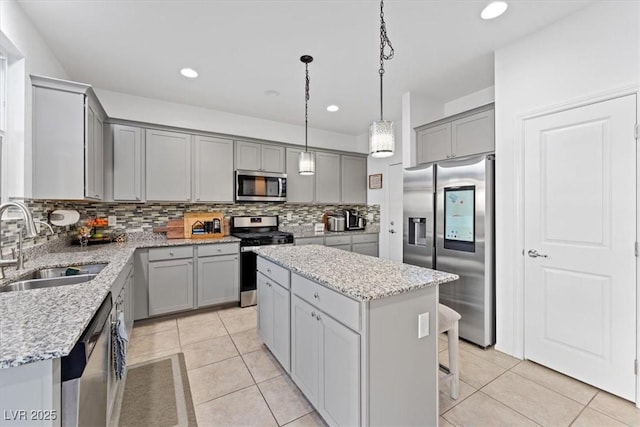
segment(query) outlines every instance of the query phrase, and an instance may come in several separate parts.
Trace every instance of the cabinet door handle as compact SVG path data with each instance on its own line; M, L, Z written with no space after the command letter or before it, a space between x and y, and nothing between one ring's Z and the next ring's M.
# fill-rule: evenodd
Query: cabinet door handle
M317 313L316 318L319 322L321 320L321 316L318 314Z
M221 252L221 249L219 248L217 248L217 252Z
M135 199L139 201L141 200L140 196L136 196Z
M319 298L319 296L318 292L315 292L314 294L314 298L317 299Z
M170 256L174 256L174 252L170 251L169 254Z
M268 267L267 269L267 272L270 273L271 273L271 271Z
M447 155L446 157L447 159L451 158L451 155Z
M194 263L192 261L188 261L188 264L191 265Z
M316 313L313 311L312 313L311 311L311 316L315 318L316 317Z
M456 154L454 153L450 156L452 157L456 157Z

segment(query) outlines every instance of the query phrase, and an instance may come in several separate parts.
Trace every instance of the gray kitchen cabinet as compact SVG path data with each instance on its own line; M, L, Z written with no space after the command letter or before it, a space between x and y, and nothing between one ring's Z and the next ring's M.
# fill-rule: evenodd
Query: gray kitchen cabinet
M283 146L244 141L236 141L236 169L282 173L285 173L285 150Z
M32 191L33 199L101 200L103 196L103 122L106 115L90 86L85 84L32 75L31 80L33 87L32 126L32 168L33 172Z
M193 201L198 202L233 202L234 198L233 149L233 141L231 140L196 135L194 139L193 171L194 175L193 180Z
M239 264L238 253L231 255L227 255L198 257L197 296L197 307L201 307L230 302L235 302L240 300L239 278Z
M292 295L292 368L291 375L300 389L330 425L347 426L360 425L360 335L335 320L331 316L296 295Z
M417 135L416 142L416 160L418 164L432 163L438 161L494 151L495 147L494 114L493 105L491 108L483 107L429 124L416 128Z
M303 150L292 148L287 148L286 153L287 192L287 203L312 203L315 199L315 177L312 175L301 175L298 173L299 155Z
M320 245L324 245L324 237L320 236L316 237L313 237L295 238L294 243L296 246L307 245L315 244Z
M290 294L289 290L290 282L289 271L260 257L257 262L257 278L258 298L261 302L258 306L258 334L280 364L284 367L285 371L290 372Z
M146 151L146 201L189 201L191 197L191 136L187 134L150 129L146 129L145 135Z
M320 340L320 326L316 319L317 309L293 294L291 300L291 376L298 387L313 406L318 407L320 388L320 365L321 361ZM262 303L258 299L258 304Z
M148 284L149 302L148 310L150 316L170 313L194 308L194 292L192 247L164 248L150 249L149 254L148 276L149 280Z
M367 200L367 159L363 157L350 156L346 155L341 155L341 202L344 204L366 204Z
M341 190L340 159L340 155L326 152L316 152L316 172L315 174L316 202L321 203L332 203L339 204L341 200L340 194Z
M142 130L136 127L120 125L112 125L113 143L113 197L114 201L143 201L143 196L142 192L143 186L143 155Z
M378 255L378 242L374 243L353 243L351 250L356 253L377 257Z

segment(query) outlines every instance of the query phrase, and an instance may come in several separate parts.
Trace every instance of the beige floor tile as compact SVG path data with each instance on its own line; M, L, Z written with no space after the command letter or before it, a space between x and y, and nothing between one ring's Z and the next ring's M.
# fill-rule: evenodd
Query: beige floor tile
M450 396L450 388L449 384L440 384L439 401L439 406L440 414L442 414L463 401L474 393L477 390L461 380L459 383L459 398L454 400Z
M210 317L205 323L181 323L179 318L178 321L178 329L180 336L180 341L182 345L186 345L211 339L217 337L228 335L227 332L220 319L217 317Z
M175 319L164 319L166 320L145 321L135 324L132 333L132 338L136 337L140 335L144 335L163 331L170 330L177 328L177 324Z
M145 362L156 359L179 353L182 351L179 347L165 349L154 353L148 353L137 355L132 356L131 354L127 353L127 367L130 367L139 363Z
M510 371L518 374L559 393L585 405L594 397L598 390L591 386L574 379L535 363L528 361L523 361Z
M519 359L512 357L493 348L483 349L474 344L461 340L459 343L459 348L469 352L477 356L495 364L505 369L509 369L521 362Z
M219 318L217 311L201 311L203 312L190 313L186 313L182 316L177 319L178 326L190 326L198 324L208 324L220 319Z
M194 404L202 403L249 386L254 384L253 380L243 361L240 357L235 357L188 371L188 373Z
M186 366L188 370L204 366L216 362L238 356L239 354L229 335L226 335L208 340L186 345L182 345L182 350L184 354Z
M261 394L255 385L249 387L207 402L195 406L196 416L199 427L218 426L263 426L267 427L272 426L278 426Z
M442 417L440 417L439 420L439 427L455 427L445 419Z
M511 372L507 372L481 390L496 400L506 405L542 425L568 426L585 406L560 394L546 388L532 381Z
M231 338L241 354L252 352L263 348L263 344L262 339L258 336L257 329L250 329L242 332L231 334Z
M273 356L268 350L258 350L258 351L247 353L242 356L246 364L256 383L259 383L268 379L276 377L285 373L285 372Z
M486 395L481 392L477 392L455 407L443 415L444 419L454 426L488 426L495 427L502 426L517 427L537 426L537 424L510 408Z
M217 313L222 320L226 319L250 312L255 311L256 306L247 307L243 308L239 307L233 307L222 309L217 311Z
M222 320L228 332L231 334L255 328L257 328L257 312L254 310L248 310L233 316L225 317Z
M316 411L306 415L295 420L290 423L286 424L287 427L326 427L327 425L320 415Z
M169 349L180 348L180 344L177 330L168 330L155 333L133 337L132 336L128 349L128 357L132 358L136 358L144 354L161 352Z
M313 411L313 408L292 381L291 381L286 374L257 384L276 419L279 425L285 424Z
M575 422L570 426L575 427L625 427L626 424L621 423L610 417L588 407L578 416Z
M610 416L615 419L630 426L636 427L640 426L640 409L636 408L633 403L600 390L593 400L588 406Z
M475 388L478 389L482 387L506 371L506 369L486 360L464 350L460 349L459 354L459 363L460 379ZM441 364L448 366L448 353L446 349L439 353L439 360Z

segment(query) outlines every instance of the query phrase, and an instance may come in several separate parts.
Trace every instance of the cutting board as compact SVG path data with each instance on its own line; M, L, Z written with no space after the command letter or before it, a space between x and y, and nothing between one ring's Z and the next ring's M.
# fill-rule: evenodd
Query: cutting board
M220 238L224 237L224 215L220 212L188 212L184 214L184 234L185 238L198 239L205 239ZM199 228L209 222L214 222L215 220L219 220L220 228L218 232L209 231L208 227L207 231L201 234L197 233L193 234L194 225Z

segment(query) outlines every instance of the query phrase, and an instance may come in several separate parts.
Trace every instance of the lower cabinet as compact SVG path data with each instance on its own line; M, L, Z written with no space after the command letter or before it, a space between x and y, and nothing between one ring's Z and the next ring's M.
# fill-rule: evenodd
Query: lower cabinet
M154 261L149 261L149 315L159 315L194 308L193 269L193 262L192 258L170 260Z
M334 248L353 252L374 257L378 257L378 234L374 233L364 233L360 234L332 234L324 236L295 238L295 246L315 244L329 246Z
M352 252L377 257L378 255L378 243L352 243Z
M258 306L258 333L265 344L288 373L290 370L290 338L289 334L290 326L290 320L289 316L290 306L290 295L289 290L280 285L276 282L258 271L257 276L257 286L258 298L260 302Z
M237 301L239 300L239 259L237 254L235 255L229 255L198 257L197 298L197 307L203 307L218 304Z
M329 424L343 426L360 425L360 335L338 322L322 311L297 296L292 295L291 324L292 358L291 376L301 390Z

